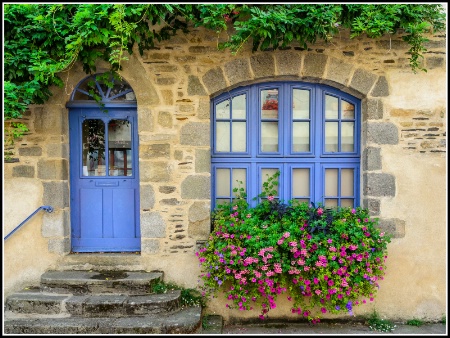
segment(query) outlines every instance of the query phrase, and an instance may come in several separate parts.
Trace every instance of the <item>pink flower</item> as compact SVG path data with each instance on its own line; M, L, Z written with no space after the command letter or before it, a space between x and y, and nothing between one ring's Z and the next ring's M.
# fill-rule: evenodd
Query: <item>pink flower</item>
M323 209L322 208L318 208L317 211L317 213L319 216L323 214Z
M356 212L357 211L353 208L351 211L352 214L355 214Z
M270 201L274 200L274 196L268 196L268 200Z

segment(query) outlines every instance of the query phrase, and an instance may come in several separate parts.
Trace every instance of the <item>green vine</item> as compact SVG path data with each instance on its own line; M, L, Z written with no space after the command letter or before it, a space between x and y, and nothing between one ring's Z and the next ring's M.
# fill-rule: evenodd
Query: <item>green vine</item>
M238 53L246 43L251 43L252 51L285 48L296 42L303 48L319 39L330 41L344 29L349 29L352 38L363 35L375 39L387 34L401 34L402 39L410 45L409 58L412 71L427 71L420 65L425 51L426 33L445 30L446 17L441 4L278 4L106 4L4 4L4 112L5 120L20 119L29 104L44 104L52 94L50 88L54 86L64 87L64 82L60 76L71 68L74 62L80 62L88 75L96 71L96 61L100 59L109 63L111 72L121 72L123 62L136 44L140 54L154 47L156 42L169 39L180 32L186 33L193 27L203 27L216 33L227 32L228 40L218 43L218 48L230 50L234 54ZM26 130L22 127L14 128L10 142Z

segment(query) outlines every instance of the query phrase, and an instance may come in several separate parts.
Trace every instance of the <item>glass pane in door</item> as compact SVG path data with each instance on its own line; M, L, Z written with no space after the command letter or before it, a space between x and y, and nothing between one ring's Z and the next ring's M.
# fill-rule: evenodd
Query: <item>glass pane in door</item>
M99 119L85 119L82 124L82 152L83 150L82 164L83 168L82 173L83 176L106 176L105 149L105 123Z
M112 119L108 125L108 138L109 160L109 176L132 176L132 165L131 152L132 154L131 131L132 127L130 122L126 120L120 120Z

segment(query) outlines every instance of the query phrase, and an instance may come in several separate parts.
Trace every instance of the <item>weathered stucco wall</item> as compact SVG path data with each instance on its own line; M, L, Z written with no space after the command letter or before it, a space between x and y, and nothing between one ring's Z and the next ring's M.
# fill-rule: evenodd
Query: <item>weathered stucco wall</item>
M394 235L389 251L387 275L374 302L354 309L355 315L367 313L375 307L382 316L401 319L422 318L439 320L446 311L446 241L446 117L446 41L443 35L430 36L424 63L429 72L415 74L410 70L407 52L408 46L397 37L373 41L362 38L350 40L344 32L330 43L318 43L305 50L295 46L287 50L251 53L247 46L236 56L216 48L217 36L195 29L191 34L179 36L139 56L137 50L123 65L122 75L135 91L138 104L142 253L134 257L116 256L107 263L131 268L164 271L166 280L188 287L196 286L200 271L194 254L198 241L207 239L210 226L210 100L212 96L240 85L269 80L292 80L318 82L330 85L361 98L363 109L361 171L362 205L370 208L372 216L380 218L380 226ZM39 215L21 231L19 237L5 243L4 274L6 295L24 284L36 284L41 273L52 267L91 268L98 258L70 255L70 233L68 111L65 106L74 87L86 76L77 65L61 76L67 82L65 88L57 88L48 105L32 107L26 117L32 131L12 147L18 162L5 164L5 232L42 204L55 206L55 213ZM256 313L233 312L226 309L221 298L210 302L210 311L222 314L226 319L254 317ZM291 316L287 307L279 306L270 316ZM98 72L108 70L99 62Z

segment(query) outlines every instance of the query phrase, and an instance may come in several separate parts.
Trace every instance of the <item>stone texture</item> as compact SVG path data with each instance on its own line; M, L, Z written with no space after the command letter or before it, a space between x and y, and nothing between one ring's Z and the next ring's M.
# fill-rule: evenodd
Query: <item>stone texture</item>
M378 99L365 99L367 100L363 100L362 104L363 114L363 121L370 120L378 120L383 118L383 104L382 100Z
M189 75L188 78L188 84L187 91L188 95L206 95L206 93L205 89L201 83L197 76Z
M54 210L52 213L44 212L43 217L42 236L47 238L50 237L65 237L70 235L70 213L66 210Z
M340 84L345 85L349 82L351 72L354 66L351 64L335 58L330 58L328 66L326 78Z
M184 145L201 146L210 146L210 129L209 124L192 122L185 125L181 130L180 143Z
M384 173L371 173L363 175L363 191L364 195L369 196L389 196L393 197L396 193L395 178L393 175Z
M34 166L24 165L16 165L18 166L14 166L13 169L12 175L13 177L17 177L34 178L35 176L35 168Z
M208 176L192 175L187 177L182 181L181 186L181 197L184 199L210 199L211 194L211 190L210 177Z
M211 169L211 154L209 148L208 150L200 149L196 149L195 152L195 172L198 173L203 173L201 172L209 173Z
M272 76L276 75L275 74L275 70L274 57L269 53L264 53L254 56L253 55L250 59L251 68L252 68L255 78L262 78Z
M224 89L227 86L225 78L222 70L219 66L215 68L210 70L205 73L205 74L202 78L202 80L206 87L209 93L215 93L220 90Z
M145 212L141 214L141 236L144 238L164 238L166 235L166 226L165 222L160 213L156 212Z
M367 170L369 171L382 169L381 152L381 148L367 147L363 152L363 170Z
M368 142L371 142L382 145L383 144L398 144L399 140L398 134L398 130L395 124L389 122L373 123L369 122L367 125L367 138Z
M152 185L145 184L140 186L140 208L143 210L149 210L153 208L155 203L155 193L153 188Z
M369 215L372 216L376 216L380 215L380 207L381 207L379 199L378 199L367 198L363 199L363 208L368 209L369 211Z
M375 97L384 97L389 96L389 88L387 80L385 76L380 76L376 83L374 88L371 93L372 96Z
M358 68L354 73L351 80L350 84L350 88L351 88L365 95L366 95L370 92L369 91L373 86L377 78L378 77L374 74L363 69Z
M170 181L171 175L171 170L169 164L166 162L160 162L140 161L140 178L141 182L166 182Z
M319 79L323 77L328 58L326 55L320 54L307 54L304 58L304 63L302 71L302 74L305 78L306 81L309 78L319 78Z
M52 206L55 209L69 207L69 191L67 182L43 182L43 204Z
M37 173L38 178L46 180L68 180L68 161L64 159L42 159L37 162L38 175Z
M141 145L140 150L140 155L142 159L160 158L161 157L166 158L170 158L170 144L152 144L148 145Z
M225 73L228 80L231 85L238 84L236 83L246 82L252 79L249 64L247 59L235 59L225 64L224 67Z
M41 156L42 154L42 148L40 147L34 146L36 147L22 147L18 149L19 153L19 156Z
M301 54L297 52L291 52L289 51L287 52L280 53L276 55L276 63L277 73L280 75L300 75L301 59Z
M164 128L172 128L173 124L173 120L172 115L170 112L162 111L158 113L158 119L157 121L160 126Z
M211 225L210 216L210 202L194 202L189 209L189 225L188 232L190 237L197 239L207 238L210 232Z

